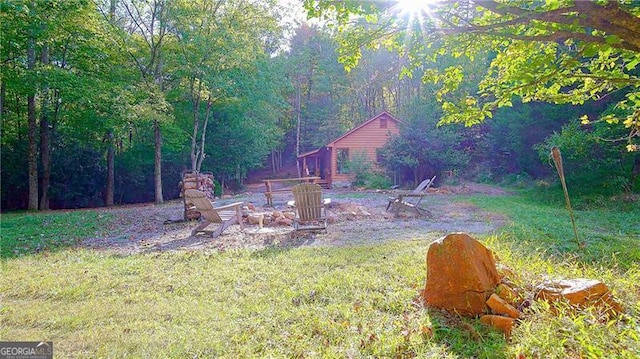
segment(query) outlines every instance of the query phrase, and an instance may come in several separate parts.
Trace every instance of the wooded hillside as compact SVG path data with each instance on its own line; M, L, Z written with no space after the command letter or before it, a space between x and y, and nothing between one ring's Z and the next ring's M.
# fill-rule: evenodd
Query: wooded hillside
M570 174L608 193L637 190L640 160L636 152L626 151L623 144L602 140L625 135L604 121L579 127L585 113L591 120L634 110L612 107L637 87L623 87L602 98L586 98L580 106L573 104L551 105L514 98L510 107L489 109L493 120L471 127L456 125L436 126L443 117L450 116L437 102L444 94L437 84L422 81L436 69L455 81L457 68L469 75L454 84L472 94L479 91L481 76L496 58L493 52L476 52L473 60L444 53L430 68L414 66L405 52L382 48L360 47L358 66L346 71L343 62L345 55L336 31L280 15L296 13L275 0L13 0L0 2L0 29L1 203L2 210L68 208L154 201L158 203L178 197L181 173L188 170L212 172L217 182L229 189L241 189L249 171L271 166L273 173L300 153L316 149L385 109L405 121L402 133L388 145L385 166L408 180L430 171L455 173L458 177L494 181L513 178L539 179L548 176L552 169L545 160L547 146L562 144ZM626 62L626 76L637 80L637 68ZM637 9L628 13L637 18Z

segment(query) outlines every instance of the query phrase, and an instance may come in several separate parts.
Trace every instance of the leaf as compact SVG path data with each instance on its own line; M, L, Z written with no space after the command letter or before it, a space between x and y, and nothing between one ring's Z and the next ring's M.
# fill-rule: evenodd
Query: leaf
M590 123L589 118L588 120L588 115L584 114L586 115L581 116L581 123L582 125L586 125Z
M640 62L640 58L636 58L632 60L625 65L625 69L630 71L631 70L635 69L635 68Z
M605 39L606 43L611 45L620 43L621 41L619 37L615 35L608 35L610 36L606 36Z

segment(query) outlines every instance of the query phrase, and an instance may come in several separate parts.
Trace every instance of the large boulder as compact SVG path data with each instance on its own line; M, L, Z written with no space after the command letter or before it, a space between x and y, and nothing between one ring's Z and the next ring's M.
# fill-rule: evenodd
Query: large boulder
M487 312L486 301L495 290L500 281L492 252L479 242L465 233L452 233L432 243L429 247L426 260L427 264L427 277L425 287L422 293L422 297L426 305L443 309L463 315L474 316L483 314Z

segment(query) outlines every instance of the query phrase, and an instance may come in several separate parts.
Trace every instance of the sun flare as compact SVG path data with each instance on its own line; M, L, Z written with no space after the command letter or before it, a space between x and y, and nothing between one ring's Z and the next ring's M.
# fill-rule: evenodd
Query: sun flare
M437 0L397 0L395 7L402 13L413 15L421 15L429 12L431 8Z

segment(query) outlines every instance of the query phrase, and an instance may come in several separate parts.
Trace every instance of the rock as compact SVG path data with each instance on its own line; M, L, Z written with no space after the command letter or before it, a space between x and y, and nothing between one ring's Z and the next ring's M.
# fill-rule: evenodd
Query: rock
M515 289L504 283L500 283L496 289L496 294L508 303L514 306L521 304L521 297Z
M496 263L496 268L502 280L502 278L514 279L518 277L516 273L509 267L500 263L498 263L497 265Z
M282 213L285 218L291 219L289 220L294 220L296 215L295 212L289 211L286 211Z
M510 304L496 294L494 292L489 298L486 303L494 314L506 315L512 318L518 319L521 317L521 313L515 308Z
M382 214L384 218L384 219L389 220L394 218L394 214L392 213L387 212L383 212L383 214Z
M359 207L358 208L357 215L360 217L369 217L372 215L365 209L366 208L361 206Z
M515 323L515 319L509 317L494 315L484 315L480 317L480 322L486 325L488 325L504 333L507 338L510 337L512 329Z
M293 222L293 220L287 218L283 216L283 217L278 218L275 222L275 225L280 226L291 226Z
M492 252L479 242L465 233L452 233L432 243L428 249L427 258L427 277L425 287L421 295L426 305L443 309L465 315L473 316L483 314L487 311L486 301L494 291L499 281L499 276L496 269Z
M253 213L249 213L247 217L247 220L248 224L253 225L258 225L260 220L260 216L261 218L262 214Z
M590 279L578 278L580 279L567 279L563 280L547 281L537 286L535 299L545 300L551 303L563 300L567 301L573 306L580 309L585 307L594 306L611 313L616 314L623 312L623 308L621 304L617 302L610 292L607 286L601 281Z
M347 220L355 220L366 217L370 217L371 213L363 206L353 203L344 203L336 207L342 212L346 215Z

